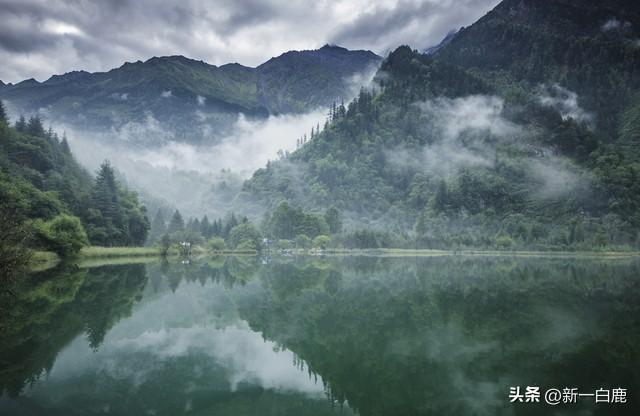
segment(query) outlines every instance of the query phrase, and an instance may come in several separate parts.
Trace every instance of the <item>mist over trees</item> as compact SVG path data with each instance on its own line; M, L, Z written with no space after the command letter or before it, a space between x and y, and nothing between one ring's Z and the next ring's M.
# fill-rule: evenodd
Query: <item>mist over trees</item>
M336 207L345 215L345 238L340 241L347 246L378 247L462 248L466 247L563 249L636 246L640 242L639 191L637 181L627 180L637 176L639 155L636 145L630 146L637 125L637 71L631 63L640 63L640 56L625 43L606 43L597 35L585 49L596 48L628 53L622 58L614 55L591 57L584 51L583 57L557 61L545 53L528 55L529 72L514 66L514 81L509 82L477 62L472 72L464 60L464 44L477 42L466 33L432 57L403 46L388 55L369 89L363 89L351 103L331 106L325 128L301 139L297 150L257 171L243 186L243 201L266 207L271 214L281 211L281 200L310 211ZM614 107L603 108L599 94L610 95L615 90L619 96ZM571 71L571 80L559 77L565 67L574 68L575 59L594 62ZM483 30L483 19L468 34ZM612 81L609 72L619 74L619 81ZM520 43L538 42L525 36ZM486 61L497 58L487 50ZM541 70L549 76L540 80ZM569 85L580 94L561 86Z
M27 245L52 250L64 256L77 252L85 244L112 246L121 245L130 246L144 243L149 227L145 209L138 200L136 194L123 188L115 178L113 168L105 161L94 180L88 172L78 164L71 153L65 137L60 138L52 129L45 129L42 120L35 115L27 121L21 116L12 128L8 122L4 105L0 105L0 198L5 212L11 212L17 222L28 229L34 236Z

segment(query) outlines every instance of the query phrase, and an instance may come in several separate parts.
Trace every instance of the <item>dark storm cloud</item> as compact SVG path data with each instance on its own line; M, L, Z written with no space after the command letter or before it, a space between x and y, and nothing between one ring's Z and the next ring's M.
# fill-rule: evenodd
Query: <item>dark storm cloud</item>
M400 0L391 7L379 5L357 17L352 23L338 30L331 39L333 43L349 46L353 44L368 44L380 51L387 51L401 44L407 44L415 48L422 49L437 44L450 31L472 23L497 4L498 0L442 0L420 1Z
M217 64L236 61L246 65L255 65L291 49L313 49L328 43L336 43L350 48L369 49L382 54L403 43L421 49L437 43L448 31L471 23L496 4L499 0L375 0L330 0L308 1L286 0L224 0L216 1L182 0L178 1L162 0L0 0L0 80L13 82L32 77L43 80L53 74L78 69L93 71L106 70L120 65L125 61L145 60L152 56L179 54Z

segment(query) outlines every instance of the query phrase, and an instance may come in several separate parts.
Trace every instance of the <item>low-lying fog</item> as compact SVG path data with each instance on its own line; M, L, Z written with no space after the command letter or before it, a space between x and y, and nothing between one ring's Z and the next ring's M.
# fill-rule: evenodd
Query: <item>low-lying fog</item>
M144 190L143 196L163 199L170 205L179 209L187 216L222 216L230 209L232 200L244 181L256 170L266 165L267 161L277 159L279 151L293 151L296 147L296 141L304 134L309 134L312 128L326 121L326 109L320 109L300 115L292 114L273 116L260 120L250 120L240 114L233 128L234 133L217 140L213 145L194 145L173 140L170 134L151 116L143 123L130 123L120 128L105 132L82 131L65 125L53 123L54 130L66 133L72 150L77 159L90 170L95 171L104 160L108 159L124 175L129 186L137 190ZM154 147L145 147L138 144L152 142L145 137L163 137L162 144Z

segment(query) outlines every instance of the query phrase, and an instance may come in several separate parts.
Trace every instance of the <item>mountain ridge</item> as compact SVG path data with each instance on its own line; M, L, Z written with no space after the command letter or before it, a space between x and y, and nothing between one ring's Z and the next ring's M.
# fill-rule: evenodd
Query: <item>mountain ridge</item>
M49 118L83 128L105 129L120 126L133 121L143 123L150 113L181 140L198 142L205 141L206 137L189 138L198 134L192 127L201 125L204 117L218 136L225 135L240 113L250 117L264 118L271 114L304 112L319 107L328 107L330 103L351 94L349 78L377 66L381 58L369 51L350 51L344 48L326 45L316 50L290 51L273 58L254 68L232 63L217 66L179 55L149 58L145 61L126 62L117 68L102 72L73 71L52 76L42 83L32 79L0 87L0 98L9 102L19 111L29 114L39 112Z

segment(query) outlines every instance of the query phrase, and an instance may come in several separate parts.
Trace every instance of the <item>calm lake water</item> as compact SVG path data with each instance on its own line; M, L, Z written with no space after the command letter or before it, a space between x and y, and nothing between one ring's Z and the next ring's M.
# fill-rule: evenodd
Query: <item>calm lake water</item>
M451 257L397 258L356 257L283 259L223 258L186 264L154 263L80 268L68 265L22 279L14 297L3 297L0 319L0 415L399 415L640 415L640 261L634 260ZM592 394L598 389L627 388L627 403L596 403L593 396L580 396L576 402L553 406L543 403L510 403L509 390L516 386L540 386L543 395L549 388L577 388L580 393Z

